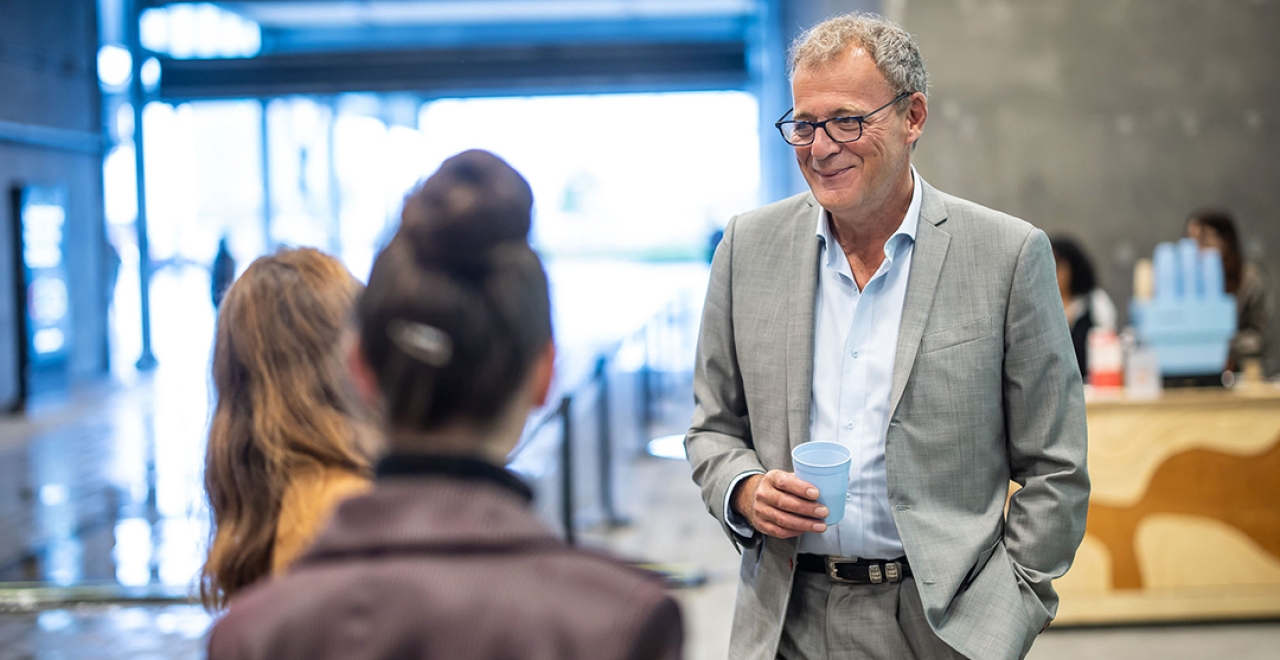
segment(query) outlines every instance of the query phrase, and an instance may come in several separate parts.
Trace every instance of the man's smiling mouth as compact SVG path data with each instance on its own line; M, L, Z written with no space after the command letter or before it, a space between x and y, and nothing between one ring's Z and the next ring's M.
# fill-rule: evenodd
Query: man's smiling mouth
M848 172L857 166L851 165L846 167L832 170L826 170L814 169L815 173L824 178L831 178Z

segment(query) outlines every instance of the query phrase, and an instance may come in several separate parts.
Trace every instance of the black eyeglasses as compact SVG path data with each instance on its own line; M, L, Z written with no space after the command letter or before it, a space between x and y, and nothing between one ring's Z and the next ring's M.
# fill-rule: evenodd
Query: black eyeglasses
M794 109L788 110L775 124L784 139L793 146L807 146L813 142L818 128L822 128L833 142L848 143L857 141L862 136L864 120L913 94L908 91L900 94L889 102L861 116L834 117L826 120L815 122L795 120L783 121Z

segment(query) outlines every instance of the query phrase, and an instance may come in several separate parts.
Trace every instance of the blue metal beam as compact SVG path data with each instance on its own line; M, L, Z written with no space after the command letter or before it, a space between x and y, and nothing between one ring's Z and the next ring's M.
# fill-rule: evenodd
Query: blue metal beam
M743 89L748 81L745 45L739 42L628 45L603 44L567 46L450 49L297 55L271 55L248 59L189 60L163 59L159 98L166 100L265 97L293 94L326 94L357 91L414 91L427 96L518 94L624 91L657 91L703 89Z
M104 142L102 136L97 133L6 121L0 121L0 142L9 142L30 146L93 154L101 154L104 150Z
M714 17L695 21L683 19L641 19L593 22L554 22L532 25L525 23L499 23L472 25L412 25L408 26L358 25L288 29L264 27L262 31L262 54L334 52L508 46L607 44L655 42L677 43L742 42L746 40L750 19L743 17Z

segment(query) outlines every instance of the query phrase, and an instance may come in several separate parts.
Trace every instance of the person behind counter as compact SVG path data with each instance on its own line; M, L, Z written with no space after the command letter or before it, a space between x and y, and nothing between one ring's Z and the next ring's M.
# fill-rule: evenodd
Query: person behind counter
M1265 355L1273 303L1260 269L1256 264L1244 261L1234 218L1228 211L1217 209L1204 209L1192 214L1186 225L1186 235L1196 240L1202 249L1216 248L1222 256L1223 272L1226 292L1235 296L1237 304L1237 332L1231 342L1227 368L1234 371L1242 369L1244 360L1260 359Z
M361 285L336 258L310 248L284 249L256 260L227 291L218 315L211 378L217 396L206 448L205 487L213 518L212 535L200 583L201 598L209 609L219 609L248 586L287 567L305 550L341 499L368 489L378 442L369 411L347 379L342 340L354 341L353 312Z
M1056 266L1057 280L1069 326L1076 356L1082 375L1088 373L1087 339L1089 331L1094 328L1115 330L1117 315L1115 306L1108 294L1097 285L1096 273L1091 261L1076 240L1062 236L1055 236L1050 239Z
M674 660L680 656L683 632L678 607L655 577L595 553L568 546L543 524L530 505L531 489L501 466L522 435L528 413L547 398L555 356L546 273L528 242L533 194L523 176L489 152L468 151L451 158L406 199L400 229L376 260L358 308L360 340L349 356L351 376L368 398L379 401L389 454L378 463L373 491L344 502L310 551L288 574L239 597L209 635L209 659L392 659Z

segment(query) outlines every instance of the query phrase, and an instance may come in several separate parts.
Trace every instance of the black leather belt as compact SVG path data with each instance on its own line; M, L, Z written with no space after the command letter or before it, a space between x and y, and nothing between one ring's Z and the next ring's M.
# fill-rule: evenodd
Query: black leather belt
M835 557L801 553L797 556L796 569L807 572L825 574L834 582L856 584L896 583L906 577L912 576L912 572L905 556L895 560L868 560L855 558Z

